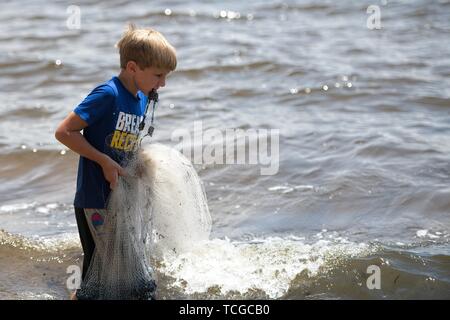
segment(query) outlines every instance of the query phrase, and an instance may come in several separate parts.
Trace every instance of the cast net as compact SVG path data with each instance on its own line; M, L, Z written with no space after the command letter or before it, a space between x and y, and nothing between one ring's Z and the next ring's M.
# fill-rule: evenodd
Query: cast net
M108 205L108 210L91 263L80 288L77 293L78 299L155 299L157 278L153 268L155 261L164 259L164 255L181 253L208 240L211 226L211 218L203 185L190 161L175 149L159 144L150 144L139 149L127 163L125 167L128 175L120 178L117 188L111 193Z

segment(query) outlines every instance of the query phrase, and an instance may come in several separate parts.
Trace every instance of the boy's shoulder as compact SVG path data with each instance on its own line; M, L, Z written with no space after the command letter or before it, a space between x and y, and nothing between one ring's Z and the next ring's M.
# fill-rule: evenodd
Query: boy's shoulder
M119 91L117 88L117 86L113 80L114 78L111 79L96 86L95 86L84 100L82 104L85 104L94 103L97 101L102 101L107 100L111 102L119 95Z
M129 98L130 94L126 88L123 85L120 80L116 75L109 80L101 84L94 89L94 90L98 90L103 91L104 95L118 97L120 96ZM140 91L138 91L137 94L140 100L142 98L146 99L146 96Z
M117 97L119 94L119 92L117 84L115 80L115 76L109 80L96 86L93 90L93 92L103 93L102 94L108 97Z
M110 110L110 109L115 103L117 96L118 98L119 91L113 77L113 78L107 81L96 86L85 98L73 111L82 119L89 125L91 125L97 121Z

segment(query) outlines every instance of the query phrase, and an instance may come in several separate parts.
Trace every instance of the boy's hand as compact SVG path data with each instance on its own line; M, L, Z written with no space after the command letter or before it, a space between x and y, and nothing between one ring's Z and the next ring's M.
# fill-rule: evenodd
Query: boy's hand
M110 156L105 155L100 164L102 168L105 179L110 183L110 188L114 190L117 186L119 176L125 176L127 175L125 171L119 164L109 157Z

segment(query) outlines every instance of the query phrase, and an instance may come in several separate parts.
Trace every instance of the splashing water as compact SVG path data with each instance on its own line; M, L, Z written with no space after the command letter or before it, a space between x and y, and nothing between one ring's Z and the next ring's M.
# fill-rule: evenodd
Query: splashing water
M289 289L297 276L303 275L310 279L348 258L367 255L376 249L368 244L350 242L340 237L308 243L302 238L294 236L287 237L272 237L256 239L242 242L226 239L213 239L190 251L179 255L168 256L158 271L169 276L174 279L169 285L189 295L201 293L211 294L213 289L214 294L224 297L238 293L238 297L251 297L254 292L259 292L260 296L273 299L282 297Z

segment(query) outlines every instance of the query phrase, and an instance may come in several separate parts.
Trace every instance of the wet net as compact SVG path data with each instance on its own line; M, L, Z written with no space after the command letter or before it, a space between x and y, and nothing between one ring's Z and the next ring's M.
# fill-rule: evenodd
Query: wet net
M107 210L101 230L97 233L95 250L81 287L77 292L78 299L132 299L147 300L156 298L157 288L157 281L153 266L155 261L164 259L165 254L177 254L194 247L209 239L211 220L203 185L190 161L175 149L159 144L151 144L141 147L142 139L146 136L152 136L155 107L158 97L156 90L149 93L146 108L133 151L127 152L123 159L124 153L116 154L128 175L119 177L118 185L111 193L108 201ZM153 101L151 121L146 120L149 104Z
M128 176L120 177L117 188L111 192L105 219L90 265L77 295L78 299L93 299L148 300L156 298L157 280L153 267L155 261L162 259L168 254L177 254L193 248L209 238L211 219L203 185L190 161L175 149L159 144L151 144L143 147L128 161L125 167Z

